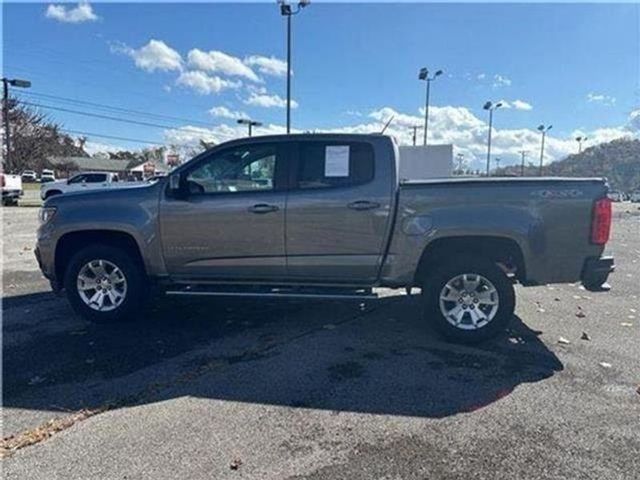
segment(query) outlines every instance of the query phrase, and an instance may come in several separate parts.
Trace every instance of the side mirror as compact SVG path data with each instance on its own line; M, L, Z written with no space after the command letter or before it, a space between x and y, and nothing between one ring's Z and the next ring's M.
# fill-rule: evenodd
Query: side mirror
M172 174L169 179L169 187L171 191L175 193L176 192L180 190L180 175L178 174Z
M173 174L169 176L169 187L168 191L169 195L176 199L180 199L186 197L185 190L181 184L181 178L180 174Z

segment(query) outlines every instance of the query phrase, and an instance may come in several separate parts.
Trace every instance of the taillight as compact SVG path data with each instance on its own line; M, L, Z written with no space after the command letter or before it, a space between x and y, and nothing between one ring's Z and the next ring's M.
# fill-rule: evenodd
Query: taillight
M591 243L598 245L605 245L609 239L612 219L612 201L608 198L603 198L598 200L594 203L591 230Z
M4 174L0 174L1 180L1 186L3 189L6 185L5 177Z

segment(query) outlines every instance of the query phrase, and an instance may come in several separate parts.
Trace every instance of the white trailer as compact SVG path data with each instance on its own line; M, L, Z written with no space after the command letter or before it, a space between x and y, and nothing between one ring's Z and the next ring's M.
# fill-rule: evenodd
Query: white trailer
M453 146L449 144L447 145L409 146L399 146L399 176L400 180L417 180L435 178L444 178L452 176L453 168Z

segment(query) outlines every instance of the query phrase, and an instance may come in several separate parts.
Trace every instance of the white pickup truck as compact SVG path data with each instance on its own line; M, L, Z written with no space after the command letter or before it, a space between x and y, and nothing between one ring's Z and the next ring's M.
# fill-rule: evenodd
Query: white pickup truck
M17 205L19 197L23 195L22 182L20 175L11 175L2 173L0 176L0 180L2 191L2 203L4 206Z
M118 186L119 182L119 178L117 173L101 172L83 172L73 176L68 179L44 183L41 186L41 198L44 200L56 195L64 193L74 192Z

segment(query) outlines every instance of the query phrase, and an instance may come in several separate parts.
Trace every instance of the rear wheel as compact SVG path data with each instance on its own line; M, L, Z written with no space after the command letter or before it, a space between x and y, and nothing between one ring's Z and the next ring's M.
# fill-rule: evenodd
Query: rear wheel
M99 323L110 323L133 319L143 306L144 294L144 273L140 265L125 250L105 245L92 245L81 250L73 256L65 273L64 284L68 299L76 312L88 320Z
M504 330L513 316L515 305L515 295L512 282L496 264L488 260L465 256L440 266L425 279L423 290L426 318L440 334L449 340L462 343L474 343L493 337Z

